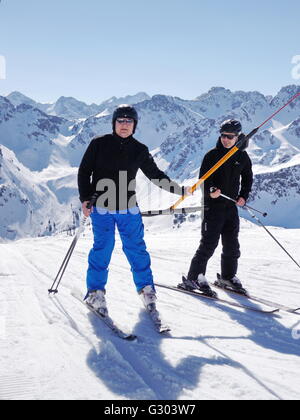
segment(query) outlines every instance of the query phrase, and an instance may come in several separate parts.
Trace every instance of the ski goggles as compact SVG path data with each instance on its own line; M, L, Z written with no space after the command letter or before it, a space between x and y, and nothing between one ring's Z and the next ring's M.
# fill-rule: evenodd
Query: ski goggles
M116 121L120 124L133 124L134 122L134 120L129 118L117 118Z
M232 140L236 137L238 136L235 134L231 135L229 134L221 133L221 137L224 138L229 138L227 139Z

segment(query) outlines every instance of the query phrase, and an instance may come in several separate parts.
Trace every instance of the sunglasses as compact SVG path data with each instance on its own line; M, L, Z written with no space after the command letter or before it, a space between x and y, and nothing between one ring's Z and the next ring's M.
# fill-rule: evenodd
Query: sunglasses
M238 136L236 135L231 135L222 133L221 136L223 138L229 138L227 139L232 140L236 137Z
M121 118L117 118L116 122L117 121L120 124L133 124L134 122L134 120L132 119Z

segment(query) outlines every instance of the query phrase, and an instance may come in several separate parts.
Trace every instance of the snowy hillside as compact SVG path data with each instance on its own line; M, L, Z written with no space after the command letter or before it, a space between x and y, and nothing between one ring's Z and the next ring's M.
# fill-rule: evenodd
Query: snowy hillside
M1 214L0 237L13 240L20 237L31 236L49 235L56 232L67 228L72 224L78 225L79 212L78 198L73 199L77 194L76 176L73 168L51 167L40 173L32 172L18 161L14 153L2 145L0 148L0 204ZM71 204L74 206L72 210L70 208Z
M28 168L33 171L41 170L49 165L52 157L56 156L63 160L63 156L59 142L61 137L73 134L69 130L70 123L66 120L56 117L52 117L29 105L23 104L15 107L6 99L0 96L0 134L1 144L12 150L16 155L19 161Z
M92 314L70 294L73 287L85 294L85 275L88 253L92 243L91 233L88 228L76 248L57 296L49 298L47 291L70 244L71 237L62 236L23 240L8 244L1 244L0 275L0 399L96 399L100 400L131 399L183 399L192 400L215 399L252 400L257 399L288 400L300 398L300 354L299 339L300 317L282 312L277 317L255 313L158 288L158 303L161 314L173 330L169 336L159 336L154 330L134 288L129 267L118 239L112 261L107 290L107 299L111 316L119 326L138 335L138 342L126 343L117 338ZM240 276L247 288L257 295L295 307L300 307L299 270L262 230L245 221L242 225L241 239L243 255L240 264ZM189 223L179 229L161 228L159 232L147 227L146 240L151 254L155 280L174 286L180 281L180 274L186 271L199 241L199 226ZM287 231L277 228L272 231L296 258L300 253L299 229ZM213 281L219 266L220 249L209 263L208 278ZM243 302L244 298L220 294L228 299Z
M300 225L300 175L300 155L298 155L288 164L277 165L277 170L269 171L264 170L261 174L257 171L249 203L256 202L264 211L268 212L269 216L266 223L277 226L290 227L295 227Z

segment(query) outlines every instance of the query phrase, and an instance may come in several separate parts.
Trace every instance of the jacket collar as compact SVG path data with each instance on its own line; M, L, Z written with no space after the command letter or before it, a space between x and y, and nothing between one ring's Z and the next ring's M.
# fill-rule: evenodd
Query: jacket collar
M133 139L133 136L132 135L126 138L121 137L119 136L115 133L112 134L112 135L115 140L118 141L123 144L126 144Z

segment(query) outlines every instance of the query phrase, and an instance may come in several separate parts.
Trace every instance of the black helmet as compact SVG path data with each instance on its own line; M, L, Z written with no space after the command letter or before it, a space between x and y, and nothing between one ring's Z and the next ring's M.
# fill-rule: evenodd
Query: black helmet
M133 133L135 132L138 121L138 115L136 110L133 106L125 104L118 106L113 113L112 122L113 132L115 129L115 123L117 118L132 118L134 121L134 128Z
M232 119L231 119L224 121L221 125L220 129L220 133L226 132L230 133L234 133L238 135L240 134L242 130L242 126L240 122L236 120Z

